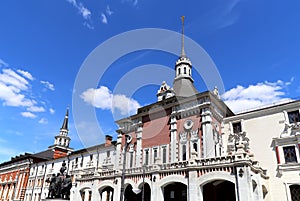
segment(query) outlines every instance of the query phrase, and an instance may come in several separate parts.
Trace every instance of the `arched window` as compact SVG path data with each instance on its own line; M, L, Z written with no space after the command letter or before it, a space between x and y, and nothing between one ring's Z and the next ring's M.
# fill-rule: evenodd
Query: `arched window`
M166 163L166 159L167 155L166 151L166 147L163 147L163 163Z
M186 67L184 67L184 74L186 74Z
M181 69L179 67L178 69L178 75L182 74L181 73Z

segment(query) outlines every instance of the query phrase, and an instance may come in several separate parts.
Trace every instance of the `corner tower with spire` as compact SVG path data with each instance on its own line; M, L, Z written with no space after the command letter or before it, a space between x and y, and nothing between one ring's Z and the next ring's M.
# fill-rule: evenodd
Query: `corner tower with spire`
M68 138L68 131L69 133L68 126L69 108L68 106L67 108L66 115L65 115L62 126L58 135L55 136L54 144L51 146L49 146L49 149L53 149L54 151L54 158L57 158L62 157L66 155L74 149L70 148L69 147L70 142L71 140L69 136Z
M192 96L198 93L198 92L194 86L192 76L192 64L190 60L186 55L184 48L184 16L182 16L182 28L181 49L181 54L179 58L176 62L175 69L175 78L173 84L173 88L177 97L187 97Z

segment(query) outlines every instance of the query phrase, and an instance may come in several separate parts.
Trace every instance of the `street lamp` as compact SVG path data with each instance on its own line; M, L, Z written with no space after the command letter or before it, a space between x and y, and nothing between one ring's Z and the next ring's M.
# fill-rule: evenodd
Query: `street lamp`
M132 136L127 134L125 136L125 142L123 161L122 177L121 180L121 188L120 201L123 201L124 193L124 184L125 176L126 160L126 153L128 146L132 140Z

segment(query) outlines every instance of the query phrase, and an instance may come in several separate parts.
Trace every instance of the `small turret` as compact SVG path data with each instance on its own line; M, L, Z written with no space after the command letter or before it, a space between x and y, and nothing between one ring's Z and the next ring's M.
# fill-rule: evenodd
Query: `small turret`
M68 131L69 133L68 126L68 120L69 112L69 108L68 106L64 120L62 126L58 135L55 136L54 145L50 146L49 145L49 149L53 149L55 153L54 156L54 158L62 157L66 155L68 152L73 151L71 150L73 149L69 148L70 140L71 140L69 136L68 138Z

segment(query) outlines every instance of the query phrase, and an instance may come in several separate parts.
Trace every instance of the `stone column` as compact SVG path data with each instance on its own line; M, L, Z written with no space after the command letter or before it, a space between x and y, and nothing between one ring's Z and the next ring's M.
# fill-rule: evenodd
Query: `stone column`
M264 200L263 197L262 183L261 180L262 178L260 176L259 174L259 178L257 180L257 188L256 186L258 195L258 200L256 201L263 201Z
M89 201L88 197L89 199L89 193L90 189L85 189L87 190L83 190L85 191L84 200L85 201Z
M141 167L143 163L142 160L142 133L143 129L141 123L140 124L137 129L136 134L137 141L136 148L136 158L135 163L136 161L136 167Z
M92 194L91 201L97 200L101 200L101 197L97 187L97 184L95 183L99 182L95 180L92 182L95 182L91 185L93 185L92 189L90 190L92 190Z
M188 192L187 191L188 199L186 200L191 201L198 201L202 200L202 195L200 198L200 188L197 182L198 177L197 176L197 171L195 170L193 170L188 172L188 184L187 188Z
M250 168L248 167L242 166L244 167L236 167L236 190L237 200L240 201L253 201L252 188L252 182L250 172Z
M151 200L164 200L162 192L158 183L159 178L159 174L157 173L153 173L152 176L152 183L151 196Z
M178 148L177 143L178 145L177 138L177 122L176 117L175 115L171 115L170 128L171 126L170 131L171 138L170 141L170 150L171 160L172 164L173 162L177 162L178 160Z
M121 169L122 165L122 160L121 162L122 156L122 135L120 132L117 137L117 141L116 154L116 165L117 169Z
M114 199L112 200L120 200L121 186L121 175L115 179L116 182L113 195Z
M202 123L203 147L203 156L204 158L215 157L215 145L213 133L212 124L212 120L211 113L209 109L210 108L204 108L202 111L201 115L202 117Z

